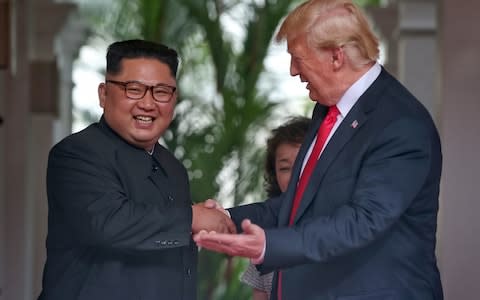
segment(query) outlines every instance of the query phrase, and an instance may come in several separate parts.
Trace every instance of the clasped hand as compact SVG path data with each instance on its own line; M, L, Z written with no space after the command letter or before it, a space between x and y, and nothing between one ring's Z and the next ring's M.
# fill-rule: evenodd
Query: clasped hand
M210 250L227 254L231 256L239 256L253 259L259 262L264 250L265 244L265 232L260 226L253 224L249 219L244 219L241 224L243 232L240 234L230 231L229 232L203 229L196 233L195 233L193 238L197 245ZM218 211L225 215L229 214L216 202L209 199L202 204L205 208Z
M195 235L201 230L211 231L215 232L224 233L236 233L236 228L234 224L230 218L228 214L224 213L221 209L215 209L209 206L204 203L199 203L192 206L192 231Z

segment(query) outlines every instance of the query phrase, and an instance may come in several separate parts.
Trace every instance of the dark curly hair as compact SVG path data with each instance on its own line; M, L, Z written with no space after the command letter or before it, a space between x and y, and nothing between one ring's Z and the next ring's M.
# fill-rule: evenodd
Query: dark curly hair
M272 130L271 135L267 141L267 145L265 165L265 172L264 176L265 182L265 187L268 197L273 197L282 194L276 178L275 165L275 157L277 148L283 144L301 144L304 139L311 122L309 118L299 116L290 118L287 122Z

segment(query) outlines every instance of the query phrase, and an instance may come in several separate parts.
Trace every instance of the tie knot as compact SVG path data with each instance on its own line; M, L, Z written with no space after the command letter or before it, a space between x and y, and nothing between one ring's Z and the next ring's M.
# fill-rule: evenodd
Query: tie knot
M327 114L325 118L325 121L330 123L331 122L336 122L337 118L337 117L340 113L336 105L334 105L329 107Z
M340 112L337 107L336 105L332 105L334 106L330 106L327 113L327 117L334 117L336 118L340 113Z

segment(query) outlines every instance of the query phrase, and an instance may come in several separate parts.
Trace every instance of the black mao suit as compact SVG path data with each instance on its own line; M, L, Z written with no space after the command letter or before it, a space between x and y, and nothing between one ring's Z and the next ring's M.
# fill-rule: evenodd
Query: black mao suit
M49 156L47 176L48 203L49 207L47 247L47 260L44 271L43 288L39 300L101 300L110 299L121 300L196 299L196 269L197 249L191 237L192 210L188 179L185 167L168 151L157 143L152 155L127 143L108 127L103 117L99 123L93 124L81 132L69 136L52 148Z
M282 300L314 299L319 300L443 300L441 285L434 252L440 176L442 163L439 136L429 113L401 84L383 69L379 76L357 101L334 134L321 155L306 189L292 227L287 226L296 186L303 160L327 109L317 104L314 112L313 123L295 163L290 184L283 196L261 203L232 208L230 212L237 226L245 217L266 228L266 251L263 264L259 268L265 272L275 269L282 269ZM276 299L277 286L274 286L272 298Z

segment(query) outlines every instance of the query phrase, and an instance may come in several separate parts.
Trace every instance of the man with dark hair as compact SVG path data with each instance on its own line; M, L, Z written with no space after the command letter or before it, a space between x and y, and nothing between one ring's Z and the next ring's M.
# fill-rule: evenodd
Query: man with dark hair
M197 248L190 235L204 229L225 232L236 232L233 223L221 212L191 203L187 172L181 163L166 149L157 142L172 121L177 96L176 77L178 57L175 51L163 45L141 40L129 40L114 43L108 48L106 79L98 88L98 95L104 112L99 122L91 125L82 131L66 138L53 147L49 155L47 174L47 188L49 212L48 220L47 257L40 300L99 300L110 299L121 300L196 299L196 278Z

